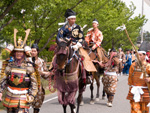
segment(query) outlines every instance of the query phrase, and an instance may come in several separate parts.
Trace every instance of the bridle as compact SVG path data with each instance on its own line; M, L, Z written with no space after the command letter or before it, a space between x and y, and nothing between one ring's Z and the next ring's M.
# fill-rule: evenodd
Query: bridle
M74 58L79 59L78 56L77 56L75 51L73 51L73 53L70 57L70 52L72 48L71 47L67 47L67 58L64 65L62 69L58 69L57 67L57 70L62 72L66 70L67 65L69 65L73 59ZM58 55L56 52L56 57Z

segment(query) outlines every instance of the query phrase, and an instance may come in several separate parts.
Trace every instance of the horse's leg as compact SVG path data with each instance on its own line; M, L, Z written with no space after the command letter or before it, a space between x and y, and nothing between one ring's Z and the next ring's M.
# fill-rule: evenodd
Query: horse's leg
M63 106L64 113L66 113L66 107L68 106L63 104L62 106ZM65 98L65 93L63 91L62 93L62 98L63 102Z
M94 76L93 74L93 79L91 84L90 87L91 93L91 97L90 104L94 104L94 98L93 91L94 89L93 84L94 80Z
M82 94L81 99L80 106L83 106L84 105L83 96Z
M79 109L80 105L83 100L83 95L82 97L83 92L82 89L83 91L83 86L82 81L79 81L79 92L77 100L77 113L79 113Z
M99 95L100 83L100 75L96 75L95 78L97 86L97 90L96 99L94 100L99 101Z
M74 108L76 108L74 104L69 104L71 111L71 113L76 113L76 109Z
M77 112L75 113L79 113L79 109L82 98L82 94L79 94L77 100Z
M62 105L63 107L64 113L66 113L66 109L67 105Z

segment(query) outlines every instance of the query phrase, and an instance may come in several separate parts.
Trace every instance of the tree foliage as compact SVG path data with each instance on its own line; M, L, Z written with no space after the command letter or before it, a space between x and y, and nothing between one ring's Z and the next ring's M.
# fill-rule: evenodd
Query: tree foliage
M59 27L58 24L60 22L64 22L65 20L64 14L67 8L73 9L77 14L77 19L76 23L82 26L86 24L89 25L84 30L85 36L88 28L92 27L92 19L97 18L99 22L99 28L103 33L104 37L102 45L106 50L113 46L117 48L121 46L124 48L132 48L128 41L124 32L120 32L115 30L119 25L125 24L131 38L133 42L136 42L136 37L139 35L140 27L146 23L145 17L140 15L133 18L130 17L134 14L135 7L133 3L129 8L120 0L6 0L1 0L0 7L0 21L1 19L0 26L0 38L1 42L5 41L9 43L13 43L13 29L16 28L20 31L17 34L17 36L25 36L24 30L30 28L31 32L27 43L38 43L41 50L41 55L53 54L47 51L50 45L54 43L51 40L55 39ZM5 11L11 4L12 6L2 19L1 17Z

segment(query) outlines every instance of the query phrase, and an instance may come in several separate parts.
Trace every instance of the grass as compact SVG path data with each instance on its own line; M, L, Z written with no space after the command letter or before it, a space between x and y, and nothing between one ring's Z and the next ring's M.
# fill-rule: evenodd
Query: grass
M45 90L45 94L47 95L52 93L49 91L49 85L47 80L42 79L41 81L43 86Z
M0 111L4 109L3 104L2 106L2 102L0 102Z

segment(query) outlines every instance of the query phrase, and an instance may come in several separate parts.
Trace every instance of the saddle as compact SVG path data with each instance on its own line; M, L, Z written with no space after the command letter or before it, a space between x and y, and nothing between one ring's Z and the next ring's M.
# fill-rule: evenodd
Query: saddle
M94 65L86 50L82 49L84 48L79 48L79 54L84 57L83 63L84 67L86 70L86 71L91 72L97 72L97 70Z

